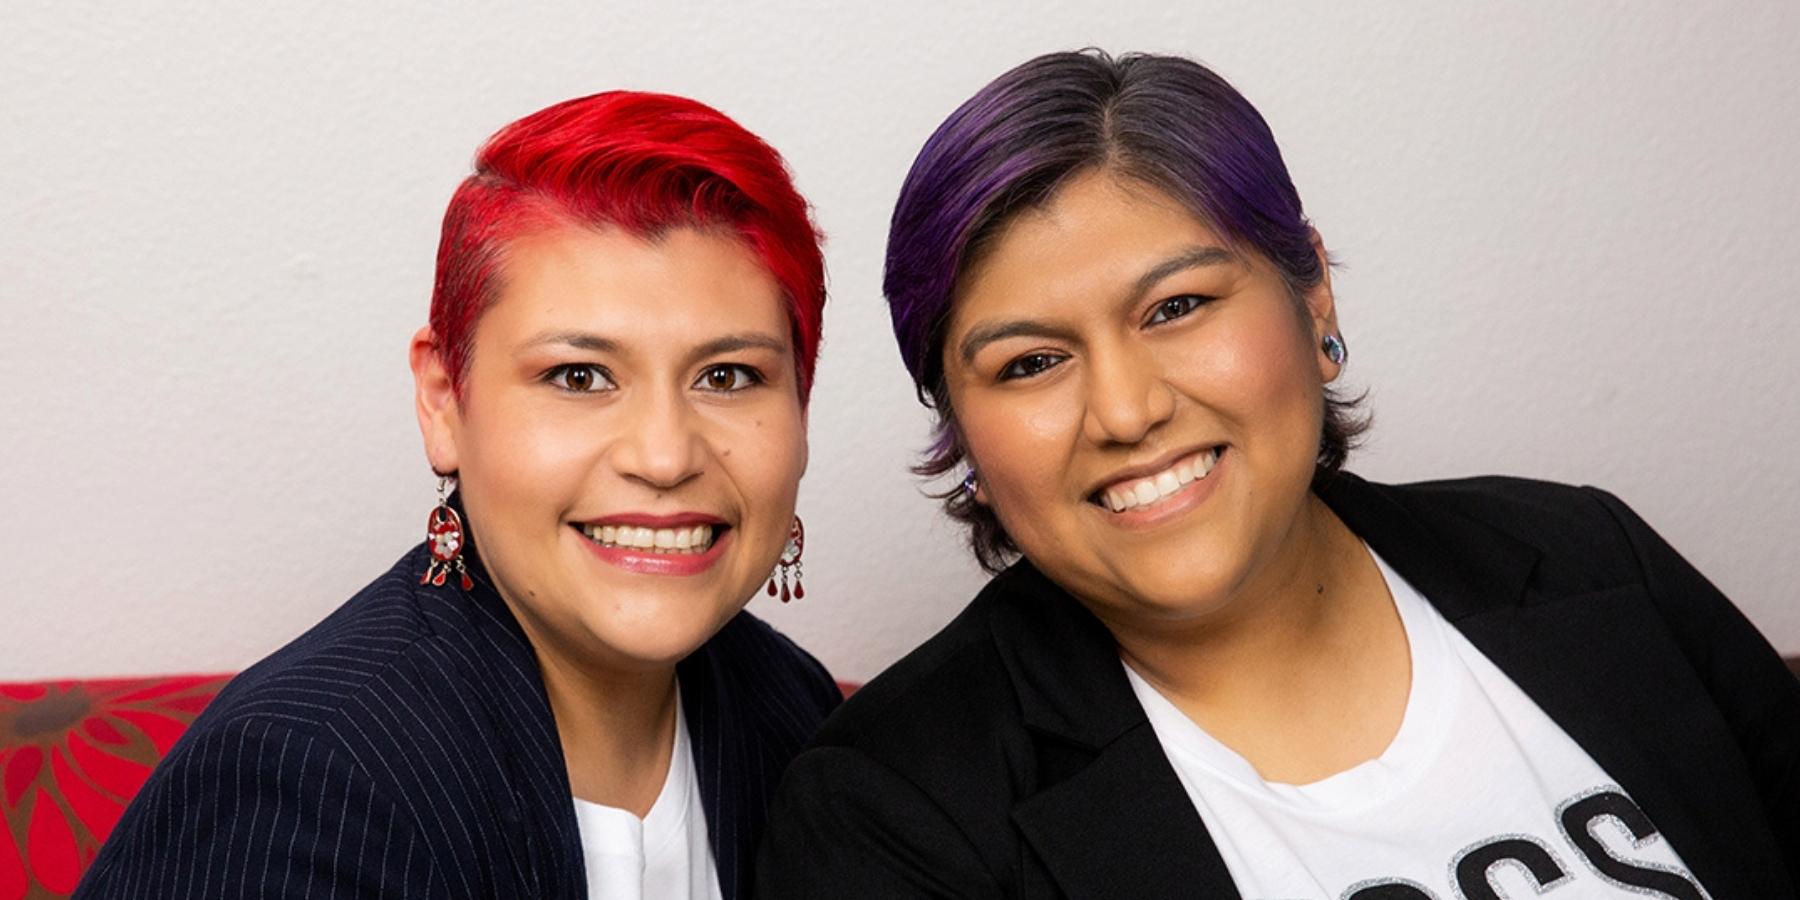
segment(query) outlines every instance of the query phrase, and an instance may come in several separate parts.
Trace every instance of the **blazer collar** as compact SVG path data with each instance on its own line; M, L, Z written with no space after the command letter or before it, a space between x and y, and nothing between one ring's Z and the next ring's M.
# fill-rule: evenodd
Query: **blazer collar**
M1230 874L1165 754L1127 681L1111 634L1084 607L1023 560L996 580L996 607L989 621L997 651L1014 685L1024 723L1038 741L1039 791L1015 805L1012 819L1068 898L1117 897L1122 888L1141 898L1239 898Z
M765 779L770 783L777 773L765 770L776 758L784 761L793 755L771 752L754 716L743 714L751 705L739 680L728 676L730 645L745 626L746 613L740 612L718 633L677 665L685 721L688 725L711 849L724 900L749 896L751 879L750 862L766 816Z
M1023 559L1009 568L996 582L1001 601L989 621L1001 659L1016 687L1026 727L1093 750L1104 748L1129 729L1148 722L1123 673L1114 640L1104 626L1075 599Z
M1412 507L1403 493L1387 486L1375 485L1347 472L1333 475L1316 493L1348 527L1453 622L1479 612L1516 607L1524 602L1526 587L1541 555L1538 550L1505 532L1475 520Z

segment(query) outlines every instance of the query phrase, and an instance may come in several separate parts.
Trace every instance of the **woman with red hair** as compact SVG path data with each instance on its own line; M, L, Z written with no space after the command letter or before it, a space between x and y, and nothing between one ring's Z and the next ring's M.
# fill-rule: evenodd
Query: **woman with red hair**
M817 348L825 286L817 232L777 153L720 112L681 97L616 91L559 103L505 127L485 145L445 215L430 321L411 341L418 421L441 494L424 542L318 626L233 680L152 776L77 891L83 897L742 897L774 780L838 699L819 663L742 609L758 589L798 597L803 530L793 508L806 459L805 410Z

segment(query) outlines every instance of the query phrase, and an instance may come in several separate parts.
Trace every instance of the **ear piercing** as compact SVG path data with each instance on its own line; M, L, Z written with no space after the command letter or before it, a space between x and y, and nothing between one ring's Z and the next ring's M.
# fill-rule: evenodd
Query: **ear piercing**
M473 584L462 555L464 540L463 524L455 509L446 502L451 477L440 476L438 488L438 502L429 515L427 540L430 556L427 567L419 583L443 586L452 570L460 576L459 581L463 591L472 590Z
M1336 333L1326 333L1321 342L1321 348L1325 355L1333 364L1342 365L1347 359L1348 351L1345 343Z
M767 592L770 597L777 596L777 578L780 584L779 595L782 602L786 603L793 599L804 599L805 593L801 579L803 574L801 558L803 553L805 536L803 524L799 517L795 516L788 539L775 571L768 582ZM790 588L790 574L792 579Z

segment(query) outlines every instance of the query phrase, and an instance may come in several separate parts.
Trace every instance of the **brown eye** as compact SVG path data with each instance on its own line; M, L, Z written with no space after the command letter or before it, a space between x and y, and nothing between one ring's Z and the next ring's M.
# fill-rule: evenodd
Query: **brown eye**
M1014 380L1030 378L1049 370L1064 361L1064 357L1047 353L1032 353L1014 360L1001 372L1000 380Z
M1151 325L1159 324L1186 316L1213 298L1196 295L1182 295L1166 299L1155 308L1146 324Z
M762 379L756 371L746 366L735 364L721 364L709 367L702 372L696 386L706 391L725 393L736 392L761 383Z
M573 393L587 393L604 390L612 386L604 370L594 365L564 365L553 368L547 375L546 380L563 390Z

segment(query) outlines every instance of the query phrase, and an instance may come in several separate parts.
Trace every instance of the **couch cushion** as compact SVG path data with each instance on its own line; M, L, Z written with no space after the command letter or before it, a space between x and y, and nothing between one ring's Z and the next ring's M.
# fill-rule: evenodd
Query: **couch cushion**
M152 769L230 676L199 675L124 679L0 683L0 900L66 897Z

